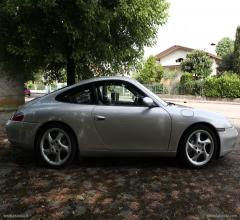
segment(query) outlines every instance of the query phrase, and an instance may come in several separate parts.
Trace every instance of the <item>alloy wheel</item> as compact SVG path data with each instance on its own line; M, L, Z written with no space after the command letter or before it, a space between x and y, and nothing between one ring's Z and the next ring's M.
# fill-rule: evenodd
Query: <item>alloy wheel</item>
M55 166L60 166L66 162L69 158L71 154L71 150L72 150L70 138L68 134L63 130L59 128L53 128L46 130L41 139L40 144L40 150L43 157L48 164Z
M186 151L186 155L188 159L193 165L198 166L202 166L208 163L211 159L214 152L214 143L212 135L207 131L205 130L196 130L190 134L187 140L185 149Z

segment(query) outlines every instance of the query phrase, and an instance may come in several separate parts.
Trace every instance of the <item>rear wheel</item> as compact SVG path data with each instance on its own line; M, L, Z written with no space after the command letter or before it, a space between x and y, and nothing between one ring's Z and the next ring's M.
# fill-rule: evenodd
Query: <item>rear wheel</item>
M72 161L76 153L76 143L75 138L72 132L67 126L57 123L53 123L43 128L40 132L37 139L37 153L39 157L41 162L50 167L55 167L55 168L64 166Z
M205 126L195 126L187 131L184 136L180 146L181 148L180 155L183 162L184 162L191 167L196 168L200 168L207 165L211 160L215 157L217 148L217 139L215 133L209 127Z

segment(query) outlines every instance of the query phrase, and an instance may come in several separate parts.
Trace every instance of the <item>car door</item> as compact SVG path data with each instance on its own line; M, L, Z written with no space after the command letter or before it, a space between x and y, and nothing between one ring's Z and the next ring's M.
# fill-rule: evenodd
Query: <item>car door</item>
M83 154L88 151L93 151L106 150L106 145L104 144L96 131L94 123L92 119L92 112L96 103L95 102L94 93L94 89L91 82L88 84L80 85L59 94L56 98L57 102L58 101L62 103L58 106L58 111L56 111L55 116L68 125L73 129L78 140L78 144L81 149L81 153Z
M95 84L95 87L98 104L93 108L92 115L97 132L109 150L116 151L154 151L158 152L163 151L167 151L170 136L171 124L171 120L168 113L162 108L158 106L150 108L143 105L142 98L146 96L143 91L142 91L129 82L121 81L106 81Z

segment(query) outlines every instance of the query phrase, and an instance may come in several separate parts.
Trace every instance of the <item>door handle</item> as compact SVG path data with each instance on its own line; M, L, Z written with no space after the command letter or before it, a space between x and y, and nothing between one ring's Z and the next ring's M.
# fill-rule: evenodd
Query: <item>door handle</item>
M105 116L97 115L95 115L95 120L105 120L107 118Z

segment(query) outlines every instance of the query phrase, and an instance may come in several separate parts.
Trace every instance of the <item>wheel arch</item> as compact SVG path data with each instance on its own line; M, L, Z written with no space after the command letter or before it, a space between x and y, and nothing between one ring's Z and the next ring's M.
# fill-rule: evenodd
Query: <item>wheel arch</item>
M34 141L34 149L36 153L37 141L38 137L43 129L48 126L52 124L57 124L65 126L71 131L75 139L75 140L77 147L77 154L79 154L79 150L78 141L76 134L72 128L67 123L60 121L55 120L53 121L48 121L42 124L37 130Z
M184 136L188 131L194 127L199 126L206 126L211 129L214 133L216 137L217 141L217 147L216 158L219 158L220 154L221 144L219 135L216 128L211 124L206 122L199 122L192 124L186 128L182 134L180 139L178 143L177 150L177 156L179 156L181 147L181 144L183 140Z

